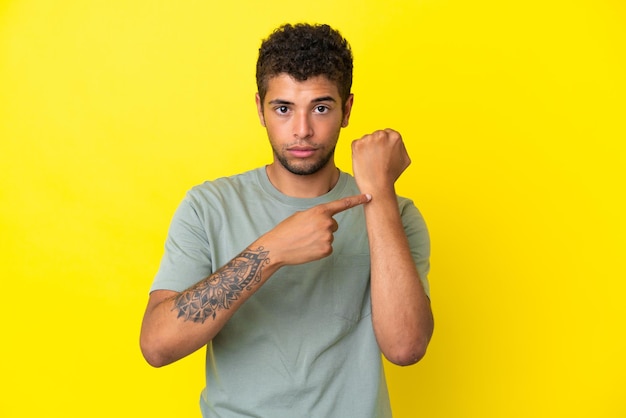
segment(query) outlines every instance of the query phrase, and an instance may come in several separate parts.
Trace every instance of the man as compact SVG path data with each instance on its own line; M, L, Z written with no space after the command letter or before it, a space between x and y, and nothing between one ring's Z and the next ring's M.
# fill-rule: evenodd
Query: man
M350 92L352 80L352 53L346 40L329 26L300 24L279 27L261 44L257 65L257 109L261 124L265 127L275 156L271 164L236 176L218 179L193 188L179 206L171 225L162 262L151 291L141 330L141 349L149 364L158 367L177 361L207 344L206 383L200 402L204 417L387 417L391 414L380 353L398 365L414 364L424 355L434 327L428 294L429 240L425 222L411 201L396 196L393 184L410 163L400 134L388 128L366 135L352 144L354 178L335 167L334 152L341 128L348 125L354 98Z

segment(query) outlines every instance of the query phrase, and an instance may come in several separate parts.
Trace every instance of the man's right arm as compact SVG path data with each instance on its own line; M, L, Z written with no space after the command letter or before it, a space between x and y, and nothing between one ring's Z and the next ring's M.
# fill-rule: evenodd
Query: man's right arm
M212 340L242 304L251 296L282 266L300 264L324 258L332 253L333 233L339 228L332 215L369 201L370 196L358 195L320 205L290 216L256 241L213 274L180 293L167 290L156 290L151 293L142 323L140 342L142 353L150 365L159 367L172 363L192 353Z
M214 337L236 311L281 265L272 260L268 251L257 242L242 252L213 274L180 293L167 290L155 290L150 295L142 325L140 343L143 354L150 365L157 367L164 366L188 355L205 345Z

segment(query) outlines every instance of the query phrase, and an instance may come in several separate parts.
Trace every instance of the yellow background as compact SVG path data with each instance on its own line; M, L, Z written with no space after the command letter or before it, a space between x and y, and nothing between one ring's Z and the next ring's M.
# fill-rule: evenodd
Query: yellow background
M624 168L626 163L626 5L620 0L564 0L544 1L454 0L321 2L233 1L12 0L0 2L0 254L2 339L0 345L0 417L198 416L198 398L203 378L203 352L165 368L152 370L142 359L138 346L139 326L150 283L157 268L170 218L188 188L202 181L266 164L272 155L254 109L254 67L259 41L281 22L330 22L351 41L355 56L355 106L338 152L338 163L350 172L349 141L378 128L392 127L402 131L414 163L398 183L398 191L413 198L427 219L433 243L431 287L437 329L426 359L409 369L386 365L395 417L626 417L626 313Z

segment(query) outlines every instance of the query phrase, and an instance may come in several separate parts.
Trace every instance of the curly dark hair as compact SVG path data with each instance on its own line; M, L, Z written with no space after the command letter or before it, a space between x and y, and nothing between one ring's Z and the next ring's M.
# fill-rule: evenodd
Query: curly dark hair
M346 39L336 30L325 24L310 24L300 23L294 25L286 24L276 29L263 41L259 50L256 71L256 77L258 92L262 103L265 97L269 79L284 72L300 82L309 78L322 75L326 77L337 85L341 99L344 105L350 94L352 82L353 58L350 46Z

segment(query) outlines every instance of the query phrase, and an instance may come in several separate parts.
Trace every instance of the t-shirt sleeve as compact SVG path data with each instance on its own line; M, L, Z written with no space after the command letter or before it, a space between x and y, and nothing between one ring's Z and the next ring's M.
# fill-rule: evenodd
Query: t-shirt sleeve
M160 266L152 285L150 291L167 289L180 292L209 276L212 272L211 253L206 231L200 215L194 207L190 198L185 198L176 210L170 225Z
M430 270L430 238L426 223L423 217L413 202L409 200L405 200L401 206L401 214L404 227L409 243L410 249L426 294L430 299L430 289L428 277Z

